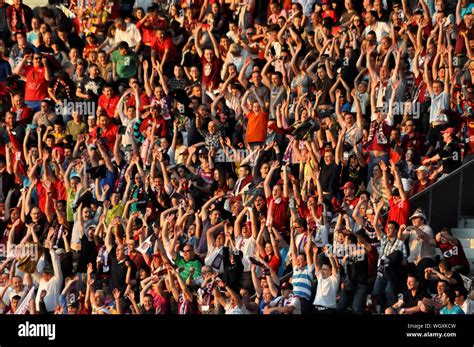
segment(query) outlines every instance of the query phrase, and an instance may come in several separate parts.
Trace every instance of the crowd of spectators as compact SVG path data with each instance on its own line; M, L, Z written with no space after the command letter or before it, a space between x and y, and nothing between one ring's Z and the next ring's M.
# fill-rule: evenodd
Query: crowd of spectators
M381 314L472 314L469 281L470 265L461 243L448 229L432 230L425 210L410 205L410 198L447 176L474 157L474 4L467 0L343 0L219 0L141 1L143 8L130 1L107 3L103 0L60 3L52 0L45 6L32 9L18 0L9 5L0 0L0 228L3 253L0 262L0 311L6 314L325 314L347 312Z

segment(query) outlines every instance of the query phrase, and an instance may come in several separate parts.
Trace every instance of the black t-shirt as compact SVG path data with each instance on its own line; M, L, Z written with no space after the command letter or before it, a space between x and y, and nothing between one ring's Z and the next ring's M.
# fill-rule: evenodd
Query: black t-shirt
M356 189L357 190L359 186L363 183L366 185L367 173L367 167L362 167L352 168L351 169L349 165L347 165L342 168L341 182L346 182L350 181L351 182L355 185Z
M339 182L341 167L334 162L328 166L325 163L322 157L319 164L321 168L320 181L323 192L334 194L338 191L339 186Z
M48 87L51 88L55 97L60 100L69 100L71 101L75 99L76 89L76 87L74 83L70 80L68 80L64 81L64 84L60 82L58 78L50 82Z
M443 173L448 174L452 172L461 166L461 159L460 146L454 142L450 142L448 145L447 143L441 152L440 155L443 165Z
M1 187L3 195L3 199L0 199L0 202L5 202L5 200L7 196L9 191L13 188L15 180L14 175L8 173L5 168L0 174L0 177Z
M132 267L132 271L131 278L135 278L136 272L136 268L134 263L127 257L124 261L118 262L116 255L116 247L113 247L109 254L110 272L111 277L110 280L110 285L112 290L116 288L120 290L123 294L127 285L126 285L125 281L128 268L125 263L128 259L130 262L130 266Z
M99 76L95 77L97 78L92 79L88 76L87 76L83 78L83 79L79 84L79 89L80 89L82 93L89 95L93 100L97 101L101 93L102 88L105 83L105 80Z
M316 88L316 90L321 90L322 94L319 100L319 105L332 105L332 103L330 99L329 92L330 88L334 85L334 81L328 77L327 76L324 80L318 79L315 84Z
M183 61L182 65L185 67L189 68L193 66L196 66L199 70L199 72L202 68L201 60L198 54L190 51L187 51L183 56Z
M352 55L350 58L342 57L339 63L339 67L341 68L341 75L343 79L349 86L353 87L354 85L354 81L358 74L357 66L356 65L360 52L357 48L356 50L354 50Z
M368 259L366 254L363 255L364 259L362 260L356 260L349 265L347 269L349 278L353 283L354 284L367 284L368 276Z
M94 241L89 241L88 236L84 235L81 240L81 251L79 257L77 268L77 273L83 273L87 272L87 263L95 263L97 258L98 252L97 248Z
M410 308L415 307L419 304L417 303L424 298L430 298L430 296L425 291L418 288L414 297L411 293L411 291L407 291L403 293L404 308Z

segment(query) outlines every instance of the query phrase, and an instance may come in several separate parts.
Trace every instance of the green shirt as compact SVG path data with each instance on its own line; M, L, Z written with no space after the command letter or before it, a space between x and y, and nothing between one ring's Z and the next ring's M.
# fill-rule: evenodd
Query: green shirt
M138 71L138 58L135 53L131 52L125 55L121 55L119 51L117 50L112 53L112 62L115 63L115 68L117 77L127 79L131 77L136 75Z
M74 141L76 141L79 134L85 134L87 131L87 127L85 123L83 122L76 124L73 120L69 120L71 121L68 121L67 126L66 133L70 135L72 135Z
M74 223L74 212L72 208L73 205L75 200L76 194L78 192L74 192L71 188L68 188L66 193L67 193L66 207L67 217L67 221L72 223L73 221Z
M184 270L180 273L182 278L186 281L189 276L189 271L191 267L194 267L194 270L193 279L197 279L201 274L202 263L198 260L193 260L186 262L182 256L178 255L177 255L175 260L175 264L179 267L184 267Z
M117 205L113 206L112 205L108 211L107 210L106 221L106 225L109 225L112 220L116 217L120 217L123 213L124 209L124 206L121 201Z

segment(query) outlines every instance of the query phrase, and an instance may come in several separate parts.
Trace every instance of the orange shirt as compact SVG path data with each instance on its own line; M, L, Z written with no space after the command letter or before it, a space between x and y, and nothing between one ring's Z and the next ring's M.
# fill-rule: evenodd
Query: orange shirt
M248 121L246 133L246 139L247 143L258 142L264 142L266 138L267 130L268 117L268 113L262 112L256 114L253 112L251 112L246 115Z

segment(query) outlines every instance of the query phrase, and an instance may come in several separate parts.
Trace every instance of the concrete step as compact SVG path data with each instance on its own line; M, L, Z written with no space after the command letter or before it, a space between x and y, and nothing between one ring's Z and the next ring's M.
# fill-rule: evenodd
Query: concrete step
M451 229L452 233L453 236L459 239L470 239L474 238L474 227L472 228L455 228Z
M460 238L459 240L463 247L465 251L469 250L470 249L474 249L474 238Z
M474 249L465 249L467 248L464 249L466 257L469 259L474 259Z
M459 227L462 228L474 228L474 218L470 218L466 217L467 218L461 218L459 223Z

